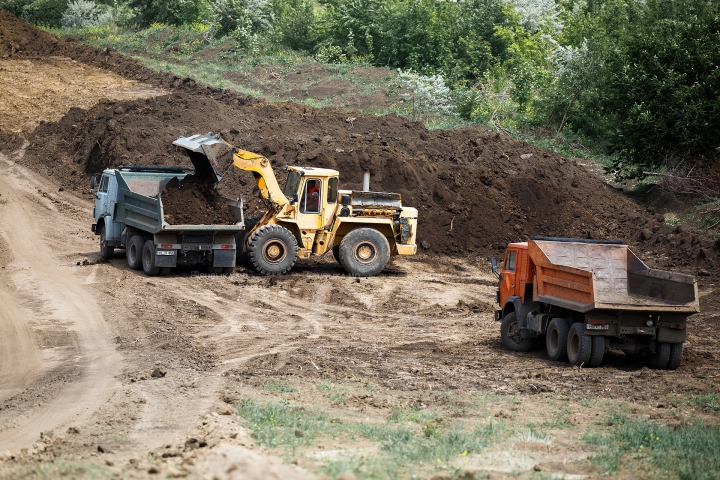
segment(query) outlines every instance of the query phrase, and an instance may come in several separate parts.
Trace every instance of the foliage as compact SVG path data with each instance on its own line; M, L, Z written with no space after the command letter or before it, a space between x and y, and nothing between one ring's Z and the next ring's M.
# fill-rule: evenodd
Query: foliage
M291 49L309 51L315 47L317 40L317 20L314 5L312 0L274 0L272 3L272 10L275 19L272 28L273 36L277 42Z
M21 18L30 23L50 27L56 27L60 26L62 16L68 5L68 0L0 0L0 9L8 11L14 15Z
M74 28L94 26L105 25L109 24L112 20L112 14L108 9L100 7L90 0L74 0L69 3L67 10L63 13L61 23L64 28Z
M441 75L429 76L420 75L410 70L405 72L398 70L398 80L401 85L408 92L401 95L409 106L409 114L414 121L425 119L431 116L444 115L448 115L452 114L455 108L450 90Z
M176 25L190 24L198 20L203 12L205 5L203 0L128 0L127 4L134 9L137 15L136 20L142 25L148 26L155 23L178 26Z

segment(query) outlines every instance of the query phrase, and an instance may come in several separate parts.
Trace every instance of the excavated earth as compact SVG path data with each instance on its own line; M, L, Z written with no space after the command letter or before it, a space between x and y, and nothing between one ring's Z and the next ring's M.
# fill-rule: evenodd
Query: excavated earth
M553 399L614 399L639 412L648 405L664 405L653 418L669 423L699 418L718 424L717 414L685 409L682 395L719 392L720 244L708 235L665 225L663 214L606 183L579 160L565 158L480 127L432 131L398 116L377 117L287 103L270 104L149 70L111 50L98 50L54 37L0 11L0 65L26 61L62 68L94 68L143 85L123 99L101 99L91 106L62 102L35 124L9 107L1 112L11 124L32 127L0 131L0 320L4 332L0 345L0 469L13 477L58 458L79 458L128 477L185 476L228 478L311 478L310 473L266 455L227 407L242 397L267 398L266 379L283 377L301 389L323 380L348 385L370 381L379 388L331 406L371 418L385 418L392 407L447 405L452 392L522 399L524 411L540 412ZM232 276L205 277L183 270L169 277L149 278L128 268L122 251L106 263L99 259L96 237L90 233L92 201L88 177L104 168L135 164L193 166L171 142L180 136L218 131L229 143L269 157L282 185L285 164L339 169L342 188L360 188L364 169L371 170L371 189L402 193L404 204L419 209L419 255L394 261L381 276L363 280L347 277L330 256L299 262L289 275L279 278L260 278L238 267ZM676 372L648 370L642 362L611 351L600 369L578 369L548 360L542 350L519 354L503 350L493 315L496 280L489 270L489 256L500 256L506 244L532 235L624 239L650 266L698 275L702 313L690 317L684 362ZM247 217L262 211L254 181L246 172L230 171L218 188L226 198L243 194ZM569 459L580 455L578 444L558 442ZM14 95L3 75L11 70L0 68L0 96ZM557 466L543 472L572 473ZM36 84L57 80L39 75ZM534 476L532 465L520 475ZM317 403L325 401L314 387ZM178 207L171 215L189 213Z
M237 223L227 203L222 198L214 187L213 179L197 177L191 174L180 180L174 178L170 180L161 194L161 198L165 219L169 224L178 225L224 225Z

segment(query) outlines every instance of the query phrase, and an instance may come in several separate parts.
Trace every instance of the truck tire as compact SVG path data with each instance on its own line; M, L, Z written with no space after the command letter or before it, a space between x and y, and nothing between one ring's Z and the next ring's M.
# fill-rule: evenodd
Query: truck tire
M145 242L145 240L140 235L135 235L130 238L126 250L126 255L128 264L130 268L134 270L138 270L142 268L142 254Z
M353 275L365 277L375 275L382 271L388 263L390 256L390 247L388 241L385 236L376 229L364 227L353 230L343 238L339 250L339 257L340 263L346 271Z
M288 229L278 225L264 225L253 232L248 241L248 257L251 267L260 274L271 276L285 274L294 266L298 255L298 247L296 238Z
M147 240L144 244L142 252L142 267L145 274L149 276L157 276L160 272L160 267L155 266L155 246L153 240Z
M573 365L580 366L588 366L592 352L592 338L584 333L585 325L581 322L575 322L570 328L567 341L567 354L569 362Z
M236 253L236 265L241 266L250 266L247 255L247 251L245 247L245 241L249 231L257 225L262 217L254 216L244 218L244 229L235 236L237 252Z
M604 356L605 346L605 337L601 335L597 335L595 336L591 336L592 342L591 355L589 360L587 366L593 368L600 366L602 362Z
M535 342L535 338L522 338L520 329L518 326L515 312L512 312L505 316L501 324L501 336L503 343L507 349L516 352L525 352L531 349Z
M549 358L554 361L564 361L567 357L567 341L569 329L567 320L560 318L553 318L550 322L546 331L546 347Z
M657 346L656 351L649 361L648 367L654 369L665 369L668 365L671 354L671 344L664 342L658 342Z
M682 359L683 349L683 343L675 343L670 345L670 354L668 362L666 369L671 370L676 370L680 365Z
M103 224L100 231L100 255L103 260L108 260L114 258L114 253L115 247L107 245L106 232L106 228L104 224Z

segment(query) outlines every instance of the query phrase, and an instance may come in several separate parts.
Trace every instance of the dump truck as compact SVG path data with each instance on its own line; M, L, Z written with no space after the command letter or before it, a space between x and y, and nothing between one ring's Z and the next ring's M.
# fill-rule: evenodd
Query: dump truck
M400 193L370 192L366 176L364 191L339 190L339 171L331 169L295 166L286 166L287 178L284 188L280 187L269 160L262 155L239 149L223 140L219 135L209 133L178 138L173 144L184 149L200 174L214 175L219 183L232 167L252 173L256 181L260 197L269 206L261 218L247 221L245 230L238 238L238 246L251 268L263 275L281 275L289 271L298 259L323 254L331 250L336 259L348 273L354 276L376 275L383 270L391 257L398 255L412 255L416 253L417 209L403 206Z
M190 173L190 169L179 167L133 166L106 170L92 177L91 188L96 189L92 231L100 237L100 254L103 259L113 258L115 248L125 248L128 265L133 269L142 269L146 275L168 275L173 267L184 265L202 268L211 273L229 273L235 268L237 251L235 236L244 229L243 205L241 196L237 200L223 198L230 208L236 222L228 225L175 225L168 223L163 210L162 193L166 185L174 178L181 180Z
M499 277L497 300L500 308L495 312L495 320L501 322L501 338L506 348L519 352L529 350L543 335L548 355L554 361L568 360L572 365L595 368L601 364L607 349L621 350L628 354L647 354L650 368L675 370L680 365L686 336L687 317L699 311L698 288L694 277L650 268L620 240L594 240L542 237L531 237L528 241L508 244L501 267L492 257L492 269Z

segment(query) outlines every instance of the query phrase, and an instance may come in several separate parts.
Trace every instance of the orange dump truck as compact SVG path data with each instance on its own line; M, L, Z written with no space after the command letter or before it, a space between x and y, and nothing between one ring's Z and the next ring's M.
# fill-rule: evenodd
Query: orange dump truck
M549 357L557 361L567 360L574 365L592 367L600 365L606 349L615 349L630 353L649 353L650 368L675 370L680 364L686 335L687 317L699 311L698 291L695 277L648 268L623 242L616 240L606 241L544 237L533 237L527 242L508 244L501 267L492 259L493 270L499 277L498 301L500 308L495 314L495 319L501 322L501 334L504 345L512 351L528 351L543 335Z

